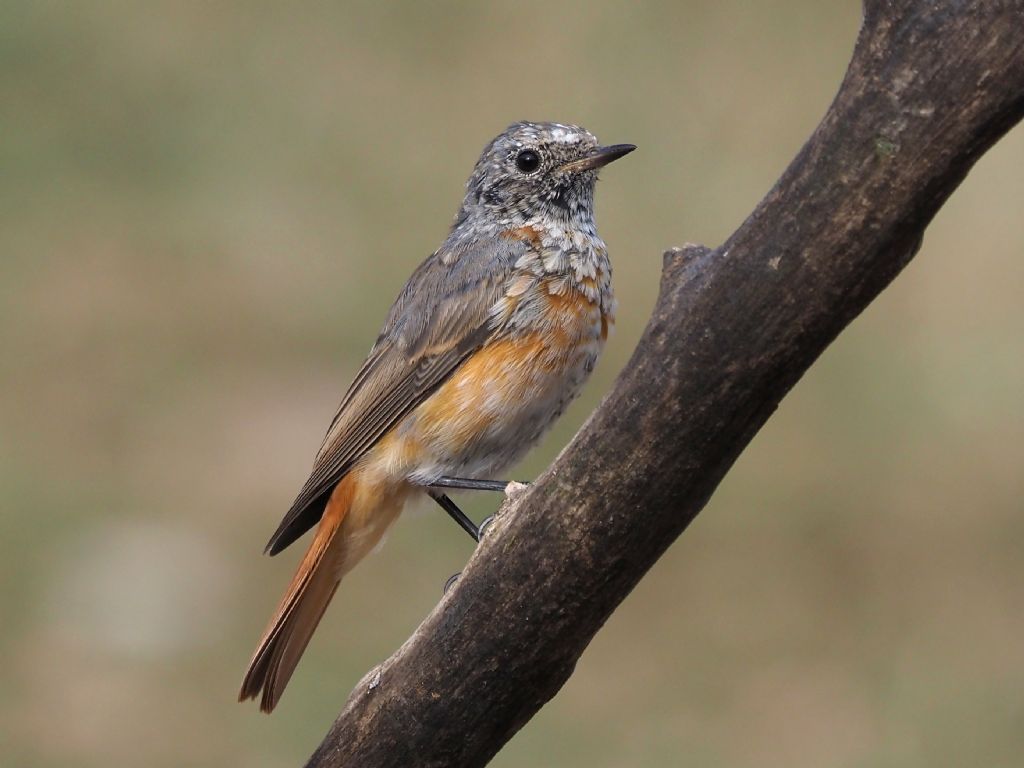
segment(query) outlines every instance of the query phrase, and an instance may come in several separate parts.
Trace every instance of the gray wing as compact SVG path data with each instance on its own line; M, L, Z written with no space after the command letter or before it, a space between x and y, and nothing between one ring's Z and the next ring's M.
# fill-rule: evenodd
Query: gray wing
M465 247L444 247L420 264L391 308L379 338L343 398L315 460L311 474L266 547L267 554L277 554L319 521L332 489L352 467L385 433L447 380L454 370L500 328L494 328L491 315L518 258L528 247L521 241L496 238Z

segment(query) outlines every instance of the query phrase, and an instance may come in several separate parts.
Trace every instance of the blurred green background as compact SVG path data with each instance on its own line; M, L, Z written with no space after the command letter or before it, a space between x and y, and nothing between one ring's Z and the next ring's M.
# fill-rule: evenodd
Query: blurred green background
M298 550L268 560L259 552L303 480L333 410L406 276L443 238L479 149L510 122L520 118L580 122L609 142L634 141L641 150L606 171L597 198L599 225L614 258L621 319L586 395L515 475L534 476L570 437L627 359L654 301L663 248L689 240L717 245L740 224L809 135L838 87L859 25L859 2L461 3L178 3L5 3L0 10L0 597L0 763L13 766L296 766L306 760L362 673L394 651L436 602L445 579L471 555L470 542L437 510L405 516L381 550L345 581L275 715L268 718L234 700L249 654L294 568ZM1024 133L1018 128L986 156L936 219L915 262L820 360L745 453L707 509L607 624L564 689L495 759L494 766L1011 766L1024 761L1024 355L1024 221ZM463 498L478 517L496 500Z

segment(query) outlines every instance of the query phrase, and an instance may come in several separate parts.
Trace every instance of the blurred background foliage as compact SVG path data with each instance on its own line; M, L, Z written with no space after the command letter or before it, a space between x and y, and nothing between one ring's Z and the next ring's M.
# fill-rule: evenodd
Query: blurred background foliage
M407 275L441 241L482 144L516 118L580 122L608 142L633 141L641 150L608 170L597 194L600 227L614 257L621 321L586 395L515 475L531 478L555 456L624 365L654 301L663 248L689 240L716 245L753 209L815 126L839 84L860 22L856 0L521 3L63 3L14 1L0 7L0 600L0 763L13 766L295 766L309 755L360 676L406 639L471 552L469 540L435 509L404 517L383 549L345 581L274 717L234 702L240 675L300 553L265 559L260 550L303 479L334 407ZM1024 325L1024 135L1019 128L987 155L936 219L915 262L820 360L745 453L707 509L607 624L560 695L494 759L494 766L1018 766L1024 754L1024 446L1022 329ZM463 498L478 517L496 500Z

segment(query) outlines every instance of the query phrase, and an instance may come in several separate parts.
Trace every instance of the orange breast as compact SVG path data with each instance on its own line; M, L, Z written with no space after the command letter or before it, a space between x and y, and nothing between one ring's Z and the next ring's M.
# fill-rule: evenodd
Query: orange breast
M507 466L531 446L576 394L594 364L607 332L609 319L598 302L562 277L538 278L528 290L506 297L507 317L516 316L507 336L490 342L469 357L446 382L378 443L367 459L387 474L433 476L439 473L467 476Z

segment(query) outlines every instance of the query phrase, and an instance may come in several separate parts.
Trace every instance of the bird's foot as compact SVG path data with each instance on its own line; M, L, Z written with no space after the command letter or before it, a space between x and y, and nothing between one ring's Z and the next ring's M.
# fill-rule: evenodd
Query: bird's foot
M482 539L489 527L493 524L496 519L497 515L489 515L483 520L481 522L478 527L478 542Z
M447 594L451 588L455 585L461 575L461 572L457 572L448 578L445 583L443 587L443 594Z

